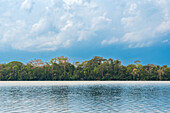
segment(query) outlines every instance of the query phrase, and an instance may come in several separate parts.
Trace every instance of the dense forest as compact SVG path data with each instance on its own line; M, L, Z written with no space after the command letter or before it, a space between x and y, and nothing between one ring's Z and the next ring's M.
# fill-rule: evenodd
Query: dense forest
M60 80L135 80L133 81L142 80L170 80L170 67L166 66L167 65L162 66L150 64L146 65L141 65L139 60L135 61L134 64L129 64L131 65L125 66L121 65L121 61L117 60L113 60L112 58L106 59L102 57L96 56L92 58L92 59L88 61L81 62L70 63L68 57L60 56L62 57L57 57L50 60L52 61L44 63L41 59L36 59L32 60L26 64L17 61L13 61L7 64L0 64L0 80L3 81L13 81L17 80L21 81L22 80L26 81L45 80L55 81Z

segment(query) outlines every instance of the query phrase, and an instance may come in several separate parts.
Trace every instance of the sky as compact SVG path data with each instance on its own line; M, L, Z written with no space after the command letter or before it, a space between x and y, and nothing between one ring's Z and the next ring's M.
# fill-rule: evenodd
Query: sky
M170 6L169 8L170 0L93 0L0 0L0 63L6 63L17 60L25 63L35 58L40 59L46 62L55 57L60 56L66 56L70 58L72 62L79 61L89 60L94 56L101 56L105 58L120 59L124 65L132 64L136 60L140 60L142 64L149 64L166 65L170 66Z

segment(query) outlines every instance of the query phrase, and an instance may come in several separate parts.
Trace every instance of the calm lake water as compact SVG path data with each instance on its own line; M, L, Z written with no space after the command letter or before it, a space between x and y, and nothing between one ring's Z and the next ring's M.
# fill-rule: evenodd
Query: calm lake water
M141 112L170 112L170 82L111 82L106 82L0 82L0 113L15 113L22 112L38 113L42 112L53 113L82 113L86 112L91 113L107 113L120 112L124 113Z

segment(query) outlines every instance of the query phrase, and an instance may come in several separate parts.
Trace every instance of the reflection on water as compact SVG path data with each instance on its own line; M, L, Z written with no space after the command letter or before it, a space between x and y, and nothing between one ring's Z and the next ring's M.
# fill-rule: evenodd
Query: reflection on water
M92 113L101 112L101 113L116 112L170 112L170 83L160 84L149 83L137 84L132 83L125 84L120 83L99 84L101 83L95 84L90 84L80 84L72 85L68 84L50 85L26 85L22 86L16 85L0 85L0 112L6 113L13 112L48 112L52 113L59 112L63 113L68 112L80 112L78 113L85 112L94 112Z

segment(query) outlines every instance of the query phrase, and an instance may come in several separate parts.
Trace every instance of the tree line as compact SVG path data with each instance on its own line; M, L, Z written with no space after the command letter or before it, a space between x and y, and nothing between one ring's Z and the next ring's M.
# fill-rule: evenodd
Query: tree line
M112 58L106 59L102 57L96 56L91 59L91 60L80 62L78 61L74 63L70 63L69 61L70 61L68 57L60 56L62 57L57 57L53 58L48 62L44 62L40 59L36 59L32 60L26 64L17 61L13 61L7 64L0 64L0 80L3 81L34 81L40 80L44 81L48 81L69 80L131 80L136 81L141 80L145 81L150 80L170 80L170 68L166 65L162 66L150 64L146 65L141 65L139 60L137 60L132 64L125 66L121 64L121 61L117 60L113 60Z

